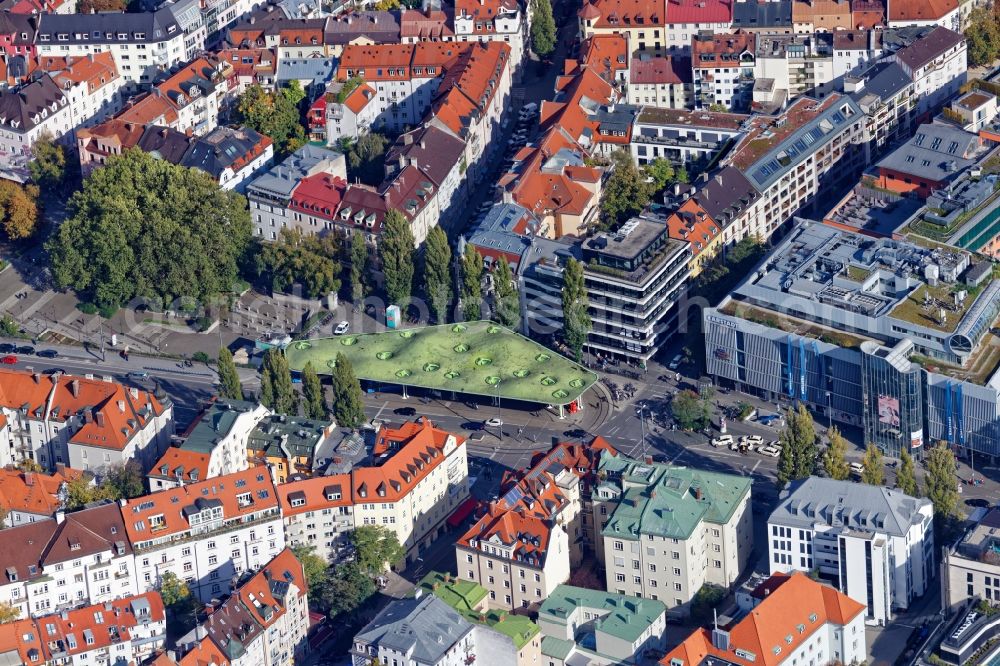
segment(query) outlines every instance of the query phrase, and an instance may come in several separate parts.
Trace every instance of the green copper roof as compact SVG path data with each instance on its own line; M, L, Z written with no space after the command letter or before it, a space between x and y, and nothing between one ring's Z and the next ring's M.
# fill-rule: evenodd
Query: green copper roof
M620 499L601 534L609 537L636 540L642 534L687 540L701 521L719 524L727 523L750 490L752 482L750 478L654 463L648 464L622 456L602 455L598 465L599 472L604 477L597 490L599 497L604 492Z
M196 423L180 447L185 450L201 453L210 453L215 447L220 439L224 437L229 433L238 417L242 414L253 410L257 406L251 402L232 400L226 399L213 402L206 412Z
M594 622L595 630L632 643L639 638L645 630L667 611L665 604L657 600L647 599L567 585L559 585L548 597L539 610L539 619L568 622L571 615L579 609L586 608L603 616Z
M565 660L572 651L575 645L573 641L561 639L551 636L543 636L541 643L541 651L543 655L555 658L561 660Z
M448 581L443 573L432 571L421 580L418 587L428 593L432 593L460 613L471 622L485 625L509 637L519 651L539 632L539 627L527 617L509 613L505 611L489 610L480 611L475 608L487 597L487 589L475 582L456 578L451 575Z

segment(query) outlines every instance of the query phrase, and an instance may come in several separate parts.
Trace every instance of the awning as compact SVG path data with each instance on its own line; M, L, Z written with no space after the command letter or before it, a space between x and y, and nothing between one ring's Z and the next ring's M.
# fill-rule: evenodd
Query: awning
M452 528L458 527L471 515L478 505L478 501L473 497L469 497L455 510L447 520L447 525Z

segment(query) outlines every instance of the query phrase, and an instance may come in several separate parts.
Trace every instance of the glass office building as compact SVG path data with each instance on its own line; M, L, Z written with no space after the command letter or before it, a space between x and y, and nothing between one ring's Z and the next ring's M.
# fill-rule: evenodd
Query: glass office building
M905 339L891 348L870 341L862 342L860 358L861 363L863 392L862 408L866 442L875 443L882 451L897 458L902 450L913 452L923 446L924 435L923 424L923 383L922 368L908 360L913 344Z

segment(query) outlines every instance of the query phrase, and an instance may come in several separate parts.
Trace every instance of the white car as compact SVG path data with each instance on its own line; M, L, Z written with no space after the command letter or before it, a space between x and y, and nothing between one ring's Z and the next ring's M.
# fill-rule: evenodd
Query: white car
M766 446L759 449L758 450L759 453L765 456L772 457L780 457L780 450L774 447L770 446Z
M864 466L860 463L856 462L852 462L849 466L851 472L859 476L863 474L864 470Z
M489 419L484 422L487 427L495 427L500 428L503 424L501 419L495 417Z
M712 439L710 443L714 447L728 447L733 444L734 440L732 436L727 434Z
M758 435L745 436L745 444L749 447L753 449L758 448L763 445L763 438Z
M350 323L345 320L338 323L334 330L334 335L342 335L348 332L350 327Z

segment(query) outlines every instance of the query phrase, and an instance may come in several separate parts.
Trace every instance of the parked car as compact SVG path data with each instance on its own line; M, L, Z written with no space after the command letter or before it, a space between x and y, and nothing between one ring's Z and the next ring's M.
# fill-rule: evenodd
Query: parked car
M149 376L148 372L142 371L132 371L126 374L126 378L134 380L143 380L148 379Z
M503 423L500 418L495 417L487 420L483 423L488 427L498 427L496 428L502 427Z
M864 470L863 464L857 462L853 462L849 465L851 473L861 476Z
M748 447L753 448L758 448L763 445L764 442L762 437L758 435L751 435L744 438Z
M2 343L0 346L0 354L8 354L13 352L16 348L15 344L6 343Z
M676 354L673 358L667 367L672 370L677 370L679 367L684 357L680 354Z
M17 357L13 355L9 354L0 358L0 363L8 365L12 365L17 363Z
M19 346L14 349L14 354L25 355L35 355L35 348L31 346Z
M334 335L342 335L348 332L350 327L350 323L345 320L338 323L334 330Z
M401 407L394 409L393 413L397 415L404 416L416 416L416 409L412 407Z
M780 450L774 447L770 446L766 446L757 450L762 455L770 457L780 457Z
M730 435L727 434L711 439L710 443L714 447L728 447L734 443L734 438Z
M759 415L755 420L763 425L770 426L781 419L781 416L776 414L769 415Z
M991 504L989 500L981 498L971 498L965 500L965 504L970 507L977 508L987 508L991 506Z
M37 352L37 356L43 358L54 359L59 356L58 351L51 349L45 349Z
M564 436L568 438L576 439L580 439L586 437L587 433L585 429L579 428L564 431Z

